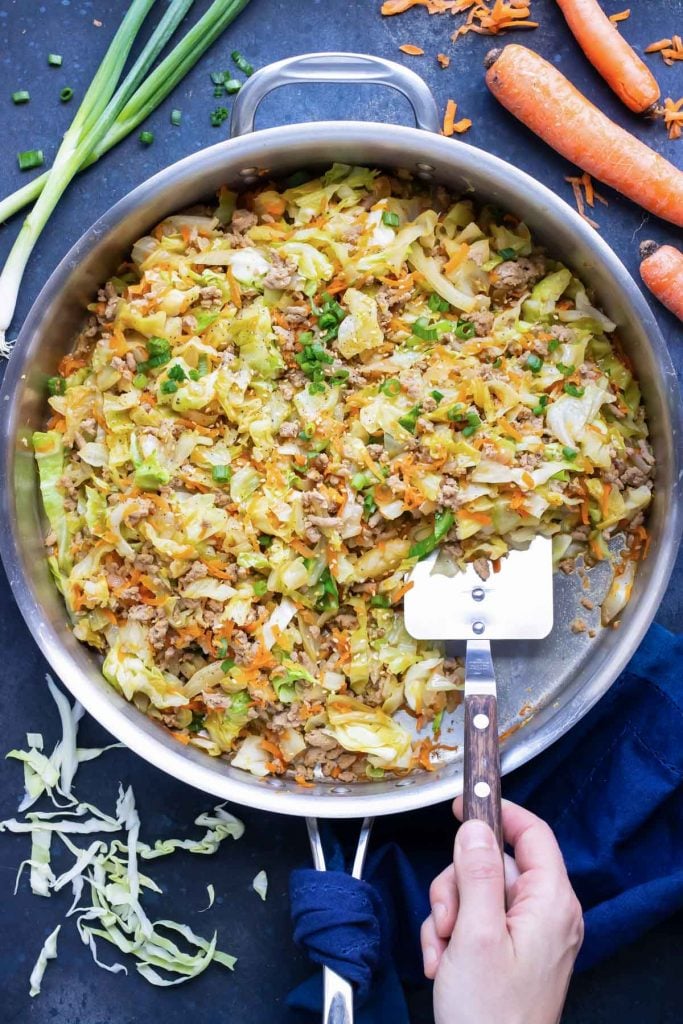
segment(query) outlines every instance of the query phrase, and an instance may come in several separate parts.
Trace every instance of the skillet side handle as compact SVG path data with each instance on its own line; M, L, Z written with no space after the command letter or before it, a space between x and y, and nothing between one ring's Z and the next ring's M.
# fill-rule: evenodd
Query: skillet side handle
M497 715L497 700L495 694L472 694L465 697L464 705L465 729L464 783L463 806L465 821L473 818L486 822L494 832L499 848L503 850L501 806L501 793Z
M337 52L321 52L290 57L270 64L254 73L242 87L234 101L229 131L232 137L253 132L256 112L261 101L273 90L287 84L314 82L331 82L384 85L397 91L407 98L413 109L418 128L437 133L440 131L440 121L436 102L429 88L422 78L411 70L395 62L371 55Z

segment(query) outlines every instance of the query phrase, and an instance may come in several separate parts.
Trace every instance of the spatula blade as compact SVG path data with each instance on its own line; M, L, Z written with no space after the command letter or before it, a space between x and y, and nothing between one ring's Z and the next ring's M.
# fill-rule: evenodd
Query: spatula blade
M413 586L404 596L404 618L407 631L416 639L437 640L465 640L480 636L489 640L512 639L543 639L553 628L552 541L539 535L525 551L512 551L501 561L499 573L492 572L486 582L481 579L471 564L463 571L449 577L433 571L438 557L438 551L417 564L411 576Z

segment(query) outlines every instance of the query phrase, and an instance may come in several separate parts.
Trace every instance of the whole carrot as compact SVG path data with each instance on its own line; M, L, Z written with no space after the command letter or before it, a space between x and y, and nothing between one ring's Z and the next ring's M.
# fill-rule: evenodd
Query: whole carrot
M590 62L627 107L637 113L643 113L652 107L660 97L660 90L657 82L649 69L605 14L596 0L556 0L572 33Z
M486 58L486 83L503 106L564 157L654 214L679 226L683 226L683 172L608 118L572 85L558 70L532 50L517 44L509 44L502 49L491 51Z
M659 245L652 241L643 241L639 248L641 260L640 269L641 277L651 292L681 320L683 320L683 252L670 245Z

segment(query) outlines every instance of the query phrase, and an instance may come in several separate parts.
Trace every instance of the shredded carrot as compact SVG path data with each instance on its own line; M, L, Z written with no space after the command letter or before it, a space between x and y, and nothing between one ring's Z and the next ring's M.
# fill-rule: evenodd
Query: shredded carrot
M68 377L77 370L85 366L86 366L86 360L82 358L77 358L70 354L68 354L63 357L58 366L58 372L63 377Z
M566 176L565 180L571 185L577 209L580 216L596 230L599 228L599 224L585 214L584 193L580 190L583 188L585 192L585 201L592 208L596 197L605 205L608 205L608 201L597 193L593 186L591 176L585 172L582 176L578 177Z
M449 67L450 63L450 57L443 53L437 53L437 60L441 67L445 69Z
M420 47L413 44L403 44L399 46L399 50L406 54L413 56L424 55L424 50Z
M505 433L517 440L521 440L524 435L504 417L500 417L499 423Z
M463 242L452 256L448 260L444 267L444 271L446 275L450 275L452 273L463 263L467 256L469 248L467 244Z
M683 97L677 101L667 97L664 102L663 114L664 124L668 132L669 138L673 140L678 139L681 135L681 126L683 123Z
M229 265L226 270L226 276L228 280L230 291L231 299L235 306L239 309L242 305L240 286L235 278L231 267Z
M412 589L414 585L414 581L409 581L393 592L391 596L391 602L395 605L404 597L406 593Z
M603 483L603 492L600 501L600 508L603 519L607 519L608 511L609 499L612 488L612 485L608 483Z
M665 63L670 66L677 60L683 60L683 41L679 35L675 35L671 38L661 39L645 48L645 53L660 53Z
M264 738L261 741L260 746L269 753L273 754L278 760L285 761L282 752L276 743Z
M188 735L184 733L177 731L171 731L171 735L177 740L184 745L188 745L190 743L190 739Z
M306 788L314 788L314 783L307 780L301 775L294 775L294 781L299 785Z
M617 24L628 19L631 13L630 9L624 9L626 10L609 15L609 19L613 24Z
M454 132L454 121L457 108L457 105L454 100L450 99L447 102L443 125L442 134L448 137L452 136Z
M453 131L457 134L462 134L468 130L472 125L472 120L468 118L463 118L453 124Z

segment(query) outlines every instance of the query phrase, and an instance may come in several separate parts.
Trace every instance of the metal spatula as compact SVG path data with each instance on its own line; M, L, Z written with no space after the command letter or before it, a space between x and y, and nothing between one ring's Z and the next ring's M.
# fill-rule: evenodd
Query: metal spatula
M502 849L500 777L496 684L490 645L491 640L542 639L551 631L553 623L552 546L549 539L538 536L525 551L512 551L501 563L500 570L482 581L472 565L451 577L435 571L439 550L417 564L411 576L413 586L404 597L405 628L415 639L466 640L464 719L464 817L484 820L491 826Z

